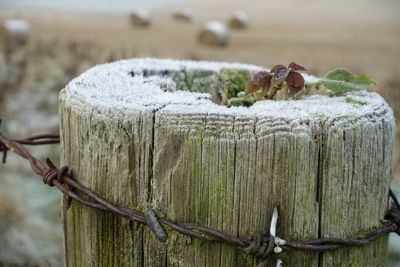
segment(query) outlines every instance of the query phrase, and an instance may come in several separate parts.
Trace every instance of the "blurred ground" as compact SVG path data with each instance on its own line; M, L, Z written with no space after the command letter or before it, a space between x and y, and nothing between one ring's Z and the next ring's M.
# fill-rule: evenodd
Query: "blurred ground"
M230 0L210 1L192 1L187 6L200 16L201 21L212 19L226 20L233 11L240 10L247 12L250 18L250 29L231 32L230 45L225 48L216 48L199 45L196 38L201 22L189 23L178 22L170 18L171 12L182 7L174 6L153 11L153 25L148 29L131 28L125 15L101 15L0 9L0 19L20 17L27 19L32 25L32 38L27 46L0 53L0 116L6 123L1 127L10 135L19 137L38 132L56 132L58 123L57 108L57 93L74 77L96 64L124 58L145 56L234 61L259 64L267 67L280 63L285 64L294 61L308 67L311 73L320 75L335 67L346 67L355 72L366 72L379 81L378 91L384 96L393 108L399 123L400 116L400 2L396 0L355 0L351 1L337 0L305 0L301 1L289 0L276 1L256 0L248 1ZM58 217L58 194L42 185L40 179L32 179L28 166L11 156L7 165L0 167L0 266L62 266L62 231ZM49 155L53 158L58 158L58 147L43 147L34 150L43 159ZM400 182L400 150L398 141L394 161L394 177ZM393 266L400 266L400 243L393 244ZM396 138L400 140L399 130Z

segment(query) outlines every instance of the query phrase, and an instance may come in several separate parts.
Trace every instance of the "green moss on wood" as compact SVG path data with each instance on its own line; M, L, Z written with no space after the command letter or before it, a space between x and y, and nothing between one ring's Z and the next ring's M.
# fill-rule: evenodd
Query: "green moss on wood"
M227 84L228 88L228 92L227 94L228 98L232 98L235 97L246 88L249 82L251 77L251 73L248 71L232 69L223 69L220 73L220 79L223 84Z

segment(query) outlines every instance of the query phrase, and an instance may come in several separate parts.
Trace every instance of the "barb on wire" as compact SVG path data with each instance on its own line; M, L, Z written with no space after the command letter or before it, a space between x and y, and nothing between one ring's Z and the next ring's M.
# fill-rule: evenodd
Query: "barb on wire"
M379 227L365 235L348 239L334 238L321 238L313 240L300 241L294 242L285 240L276 236L276 230L278 219L278 210L276 207L273 212L269 230L265 235L254 236L249 239L244 239L233 236L208 227L193 225L176 223L166 218L159 217L149 206L144 213L136 210L115 206L75 180L71 176L68 172L68 167L57 168L48 158L46 164L34 157L23 145L39 145L60 143L59 135L48 135L48 134L32 136L24 139L16 140L6 138L0 131L0 154L2 151L4 160L8 150L12 151L30 162L31 168L35 174L42 177L44 183L57 189L67 196L67 200L64 208L68 209L72 200L92 208L114 213L133 221L149 226L158 239L162 241L166 241L168 237L163 227L168 227L182 234L195 238L222 243L239 248L243 253L257 257L261 259L260 266L264 265L271 255L279 253L283 251L292 249L297 250L321 252L349 246L366 246L371 244L381 237L389 233L394 232L400 235L400 207L399 202L392 190L389 190L389 195L393 202L394 206L385 217L386 221ZM282 263L278 261L277 267Z
M159 221L155 212L150 208L146 208L145 213L146 220L147 224L149 227L161 242L163 242L167 241L168 237L165 231Z

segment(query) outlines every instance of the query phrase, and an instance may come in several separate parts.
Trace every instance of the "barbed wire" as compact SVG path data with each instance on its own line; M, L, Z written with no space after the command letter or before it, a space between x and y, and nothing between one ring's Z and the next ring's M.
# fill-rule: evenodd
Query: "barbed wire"
M296 250L320 252L335 250L343 247L354 246L358 247L370 245L381 237L390 233L397 233L400 237L400 204L393 191L389 188L389 198L393 201L393 206L385 216L382 225L368 233L348 239L336 238L324 238L302 241L288 241L276 236L276 230L278 219L278 208L274 209L269 229L265 234L252 236L244 239L207 227L188 224L180 224L164 217L160 217L148 206L144 212L122 207L117 207L77 181L69 174L67 165L58 169L49 158L45 163L35 158L23 145L47 145L60 143L60 135L52 134L44 134L31 136L23 139L9 139L0 132L0 153L3 153L3 163L6 163L7 152L11 151L29 161L32 171L43 179L43 182L51 187L55 187L68 197L64 204L65 211L70 207L73 200L83 205L96 209L113 213L141 224L147 225L161 242L165 242L169 238L164 228L168 227L182 234L195 238L225 244L239 248L243 253L254 256L260 259L259 265L263 266L272 254L277 254L289 250ZM277 266L281 265L282 261L278 259Z

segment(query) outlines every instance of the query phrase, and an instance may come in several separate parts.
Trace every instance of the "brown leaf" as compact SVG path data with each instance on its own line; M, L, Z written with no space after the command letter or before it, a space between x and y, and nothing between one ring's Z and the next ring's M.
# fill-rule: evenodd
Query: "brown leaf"
M303 77L300 73L293 71L291 71L285 80L287 83L289 91L289 95L290 93L292 95L297 93L303 89L305 82L304 78Z
M297 64L298 63L292 62L291 62L288 67L292 69L292 70L299 71L304 71L308 70L306 68L302 66Z
M287 77L290 71L291 70L284 66L277 68L275 72L274 73L272 83L273 86L278 86L282 84L283 82Z
M277 72L282 70L283 69L287 69L287 67L283 65L279 64L280 65L276 65L269 71L272 73L277 73Z
M260 89L261 88L269 88L270 86L271 80L273 75L270 73L266 71L261 71L257 73L256 73L249 83L246 90L246 93L253 93Z

